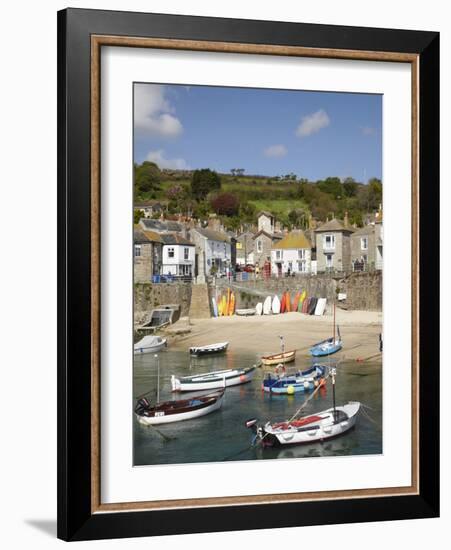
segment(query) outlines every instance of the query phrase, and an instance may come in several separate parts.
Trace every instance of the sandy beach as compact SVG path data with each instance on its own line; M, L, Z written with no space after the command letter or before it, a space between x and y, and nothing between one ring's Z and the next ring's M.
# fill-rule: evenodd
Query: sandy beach
M225 341L229 341L229 350L244 351L262 355L276 353L280 350L279 335L283 335L285 339L285 349L296 349L298 358L304 357L308 360L308 350L312 344L332 335L333 321L330 315L318 317L293 312L280 315L243 317L237 316L190 320L190 334L169 336L171 349L185 350L189 347ZM343 349L340 355L352 360L362 360L381 361L379 350L379 335L382 331L382 312L349 311L339 310L336 315L343 341Z

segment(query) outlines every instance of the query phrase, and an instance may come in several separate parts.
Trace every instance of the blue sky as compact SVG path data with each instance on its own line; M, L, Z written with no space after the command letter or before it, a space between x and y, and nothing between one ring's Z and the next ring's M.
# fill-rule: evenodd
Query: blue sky
M358 181L366 181L372 177L382 178L382 95L323 92L314 92L197 86L134 84L134 95L135 162L140 163L146 159L154 161L162 168L209 168L222 172L229 172L231 168L245 168L245 174L256 174L272 176L294 172L297 176L315 180L330 176L353 177Z

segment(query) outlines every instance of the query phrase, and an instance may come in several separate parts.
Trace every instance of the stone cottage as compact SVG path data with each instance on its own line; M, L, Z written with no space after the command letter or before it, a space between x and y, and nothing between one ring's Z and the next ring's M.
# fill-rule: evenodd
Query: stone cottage
M281 240L283 236L282 234L269 233L263 230L260 230L254 235L253 240L254 244L253 249L253 254L254 264L262 268L266 262L271 260L271 252L273 244Z
M161 271L162 259L162 249L163 245L160 234L150 231L145 231L138 225L134 225L134 241L133 246L134 268L133 274L134 276L134 282L151 282L153 275L159 275Z
M376 258L375 227L373 223L355 231L351 236L351 262L353 271L366 271L375 269Z
M317 272L350 272L352 268L351 259L351 236L355 230L347 224L347 216L344 222L334 219L323 224L316 228L315 233L316 246Z

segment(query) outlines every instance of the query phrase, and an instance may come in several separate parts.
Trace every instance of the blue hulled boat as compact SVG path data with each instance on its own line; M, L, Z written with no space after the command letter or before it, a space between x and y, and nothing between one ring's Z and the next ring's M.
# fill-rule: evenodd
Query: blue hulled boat
M314 365L308 369L294 374L280 377L273 377L270 373L264 381L263 380L262 389L266 392L276 394L286 394L291 395L296 393L312 391L318 384L325 374L326 367L319 365Z

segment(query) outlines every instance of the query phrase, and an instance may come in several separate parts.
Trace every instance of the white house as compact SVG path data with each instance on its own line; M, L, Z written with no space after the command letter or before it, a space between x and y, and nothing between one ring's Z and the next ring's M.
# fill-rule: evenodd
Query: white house
M291 274L311 273L311 244L302 230L295 230L285 235L280 241L273 243L271 250L271 270L273 275L279 276Z
M161 275L171 275L179 277L194 277L195 255L195 244L176 234L159 234L163 243Z
M196 253L200 262L202 257L204 262L203 273L207 276L211 274L225 274L227 268L235 267L231 265L231 241L227 234L207 228L201 228L197 227L190 230L191 239L195 244L197 249ZM201 273L202 269L198 267L198 272Z
M270 213L266 211L262 211L258 213L257 218L258 228L258 232L264 231L269 234L274 234L275 230L276 221L274 216Z

